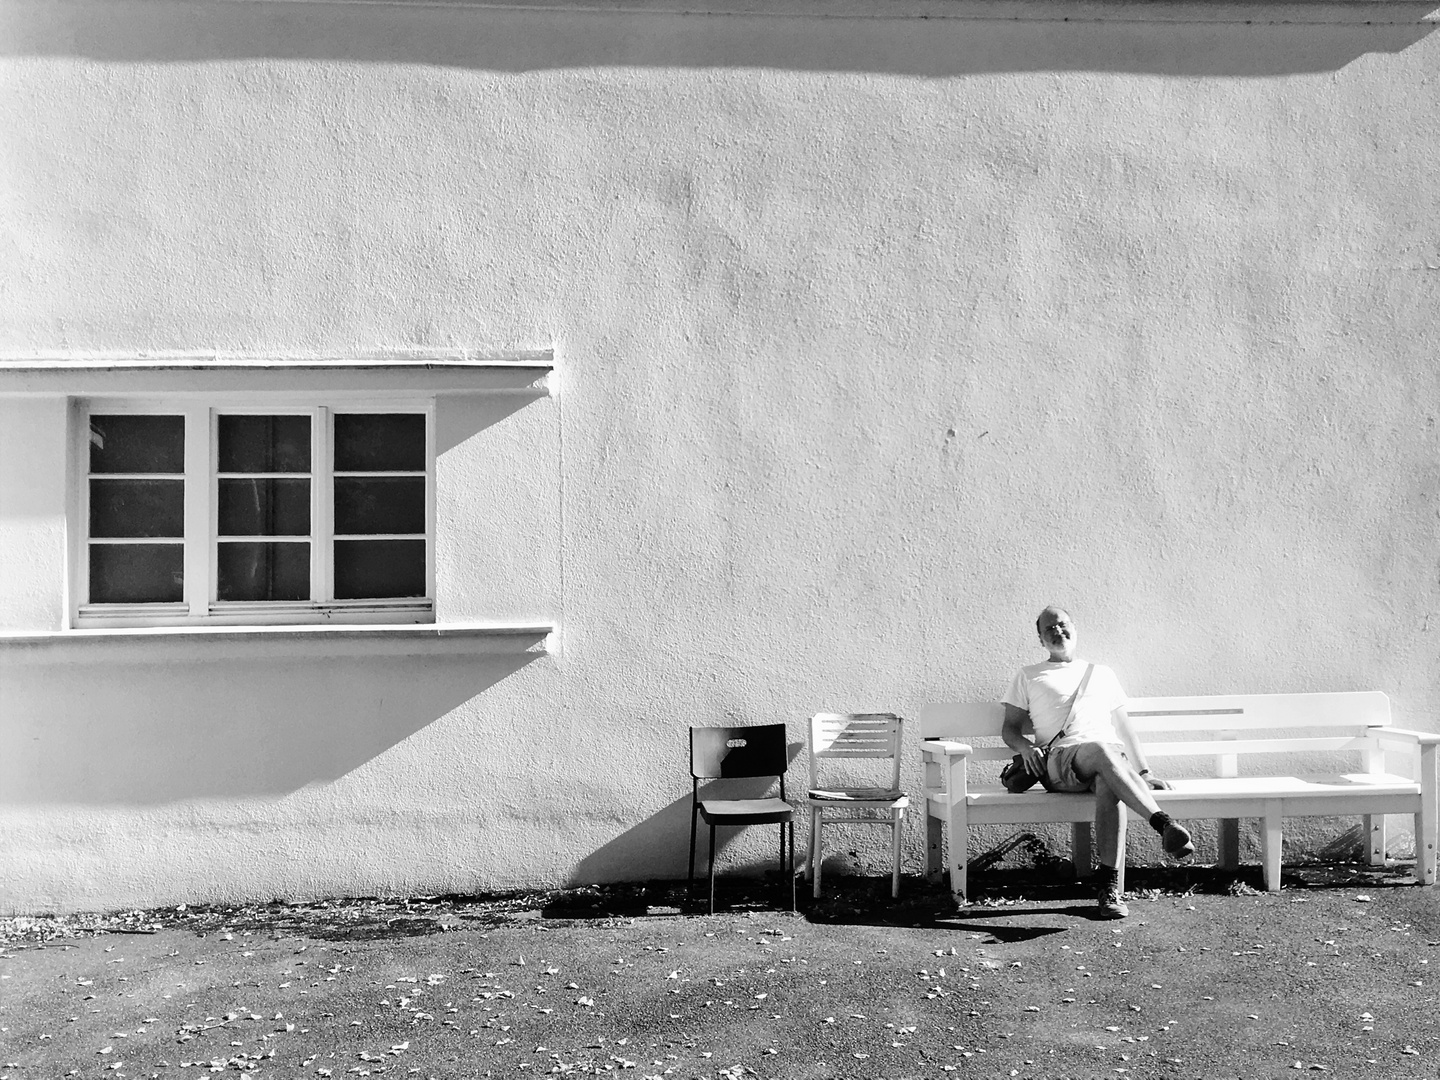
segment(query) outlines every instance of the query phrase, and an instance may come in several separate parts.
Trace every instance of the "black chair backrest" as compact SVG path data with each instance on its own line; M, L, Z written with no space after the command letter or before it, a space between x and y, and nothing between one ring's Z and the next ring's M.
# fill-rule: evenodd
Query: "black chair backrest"
M691 772L694 779L708 779L774 776L783 777L788 765L785 724L691 728Z

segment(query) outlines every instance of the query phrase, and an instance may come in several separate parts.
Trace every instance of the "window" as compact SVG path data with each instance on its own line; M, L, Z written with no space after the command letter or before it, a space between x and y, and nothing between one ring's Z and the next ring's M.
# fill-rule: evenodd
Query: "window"
M159 625L189 623L433 622L434 483L433 408L428 400L351 403L224 404L92 399L77 402L77 548L73 558L76 625Z

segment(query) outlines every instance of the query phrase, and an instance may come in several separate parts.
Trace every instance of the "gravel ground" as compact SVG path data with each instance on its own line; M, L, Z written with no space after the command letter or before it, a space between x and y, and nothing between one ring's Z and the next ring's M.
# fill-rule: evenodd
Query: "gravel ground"
M1411 885L1405 870L1330 866L1293 871L1279 894L1257 893L1258 877L1205 869L1131 870L1131 917L1119 924L1094 920L1088 891L1045 870L979 875L979 901L957 911L944 892L907 879L899 903L889 901L887 880L827 878L827 899L796 914L776 911L777 885L743 884L725 894L726 911L697 915L673 882L505 896L351 900L0 920L0 1078L149 1077L177 1080L230 1071L275 1078L457 1078L610 1073L670 1078L1142 1077L1276 1077L1323 1071L1346 1077L1440 1078L1440 893Z

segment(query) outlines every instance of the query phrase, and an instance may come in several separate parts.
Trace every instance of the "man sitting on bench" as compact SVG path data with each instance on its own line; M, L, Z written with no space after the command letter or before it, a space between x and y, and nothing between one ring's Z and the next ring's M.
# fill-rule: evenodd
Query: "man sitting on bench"
M1129 915L1120 893L1117 869L1124 854L1121 845L1121 802L1146 818L1161 838L1164 851L1180 860L1194 854L1190 833L1161 810L1149 791L1167 789L1170 785L1151 774L1127 717L1127 698L1112 670L1103 665L1090 665L1076 660L1074 624L1063 608L1047 607L1036 620L1037 633L1050 659L1021 668L1004 698L1003 741L1021 757L1026 771L1038 777L1049 792L1095 792L1094 818L1100 918L1118 919ZM1022 733L1027 718L1036 733L1033 742Z

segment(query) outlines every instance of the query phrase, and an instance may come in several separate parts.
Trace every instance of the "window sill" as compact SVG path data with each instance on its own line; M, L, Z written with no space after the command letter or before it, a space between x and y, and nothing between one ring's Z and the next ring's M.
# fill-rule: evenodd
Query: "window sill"
M437 624L358 624L354 625L208 626L73 629L54 631L0 631L0 656L8 662L92 659L114 659L170 662L182 659L212 659L222 650L238 658L333 656L467 656L530 653L547 654L554 624L510 625L445 623Z

